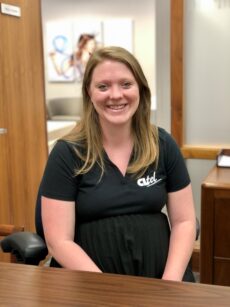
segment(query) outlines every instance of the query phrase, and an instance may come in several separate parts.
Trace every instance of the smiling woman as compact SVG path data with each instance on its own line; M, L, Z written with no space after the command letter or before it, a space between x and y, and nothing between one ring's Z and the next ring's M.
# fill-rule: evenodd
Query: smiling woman
M97 66L94 70L89 90L90 97L95 109L99 116L100 125L103 126L103 132L106 129L108 124L110 129L113 127L112 124L118 125L119 124L127 124L130 131L131 122L133 114L136 112L139 104L139 90L138 85L131 71L125 64L109 60L107 60L97 65Z
M105 47L94 52L87 64L82 86L83 100L83 118L66 137L58 141L50 154L41 185L42 203L42 219L45 237L49 251L53 257L51 262L52 266L89 271L113 273L177 280L195 281L188 264L191 255L195 238L195 215L189 176L179 149L173 139L164 129L151 125L150 120L151 93L143 71L135 57L125 49L118 47ZM169 220L161 211L166 203Z
M67 0L64 2L60 0L42 0L42 11L44 31L44 42L45 54L48 54L48 34L46 25L53 22L65 21L69 22L73 21L73 27L71 31L73 39L73 49L77 49L78 38L82 34L95 34L95 38L98 46L105 46L118 45L124 47L130 51L135 50L136 56L140 59L150 84L153 93L155 96L155 57L153 56L155 52L155 1L149 0L144 0L131 7L129 2L125 3L123 0L109 1L109 5L105 5L105 0L98 0L95 6L93 1L77 0ZM69 82L68 84L50 83L46 78L47 98L51 98L53 93L62 95L60 96L74 94L80 95L80 91L81 83L75 82ZM63 27L58 31L56 26L55 32L65 32ZM44 59L48 62L48 57Z

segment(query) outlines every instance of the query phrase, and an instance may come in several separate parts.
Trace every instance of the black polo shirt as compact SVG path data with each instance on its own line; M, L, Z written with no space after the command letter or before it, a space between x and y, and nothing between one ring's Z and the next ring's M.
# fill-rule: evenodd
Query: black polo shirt
M86 174L78 176L74 176L74 171L82 162L76 155L74 149L74 145L64 141L58 141L49 156L41 185L41 192L45 197L61 200L72 201L76 201L76 213L78 222L88 221L107 217L128 214L160 212L167 201L167 193L177 191L185 187L191 182L182 156L179 148L171 136L163 129L159 127L159 162L156 170L152 164L142 177L138 179L133 178L129 173L123 176L117 167L111 162L105 153L105 172L101 179L101 169L97 164Z

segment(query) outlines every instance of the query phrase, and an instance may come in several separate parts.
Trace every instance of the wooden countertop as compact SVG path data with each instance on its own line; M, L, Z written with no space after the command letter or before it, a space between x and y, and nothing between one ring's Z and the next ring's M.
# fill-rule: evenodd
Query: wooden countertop
M226 287L200 284L166 281L149 278L125 276L120 275L95 273L72 271L63 269L33 266L8 263L0 263L0 305L5 306L101 306L171 306L195 306L199 307L206 306L230 306L230 288Z
M230 189L230 168L218 167L217 168L216 166L212 168L208 175L203 182L203 183L201 184L207 188L211 188L215 187L221 189Z

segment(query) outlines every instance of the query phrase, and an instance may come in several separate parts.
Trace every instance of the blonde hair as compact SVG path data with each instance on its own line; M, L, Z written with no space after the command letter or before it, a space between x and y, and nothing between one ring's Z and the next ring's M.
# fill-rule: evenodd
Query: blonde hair
M132 126L134 141L133 158L127 170L128 173L132 174L136 177L142 176L148 167L155 162L157 164L159 155L158 134L157 127L150 124L151 100L151 93L147 81L140 65L134 56L129 52L123 48L119 47L105 47L99 49L92 54L86 66L82 85L83 107L83 114L82 119L78 125L63 139L77 145L76 153L83 161L83 166L76 170L76 175L87 173L94 165L96 163L100 166L103 174L105 170L103 155L102 135L98 115L91 101L88 91L91 82L93 71L98 64L108 59L125 64L133 74L139 86L140 98L140 102L137 110L132 119Z

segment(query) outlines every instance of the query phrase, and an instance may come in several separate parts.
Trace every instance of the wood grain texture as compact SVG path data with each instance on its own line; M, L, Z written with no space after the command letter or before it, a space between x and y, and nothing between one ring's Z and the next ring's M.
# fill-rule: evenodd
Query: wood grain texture
M0 236L3 237L11 234L16 232L23 231L24 229L24 227L20 226L11 225L7 225L1 224L0 227Z
M202 185L201 221L200 264L200 280L202 283L206 283L230 286L230 222L229 224L230 216L230 168L222 168L214 167L204 181Z
M171 132L176 141L179 146L182 146L184 141L183 130L183 113L184 111L183 90L183 36L184 0L171 0L171 51L170 49L171 57Z
M11 225L4 225L0 224L0 240L6 236L11 234L15 232L22 231L25 229L22 227ZM6 253L1 252L1 247L0 249L0 262L16 262L16 257L14 255Z
M41 13L40 0L15 0L13 1L7 0L3 2L21 7L21 18L0 14L0 67L1 71L0 78L0 120L0 126L7 128L7 134L0 136L0 144L1 148L0 161L1 192L0 195L0 223L7 224L22 225L27 230L34 230L34 214L36 197L39 183L42 175L48 152L47 146L44 83L43 53L42 42Z
M230 146L228 145L206 145L187 145L183 144L181 148L182 153L185 159L200 159L215 160L220 151L223 147L224 146L224 148L230 148Z
M228 287L206 285L166 281L148 278L117 275L73 271L69 271L64 269L38 267L15 264L0 264L0 301L3 305L10 306L93 306L177 306L216 306L229 306L230 298L230 292Z

